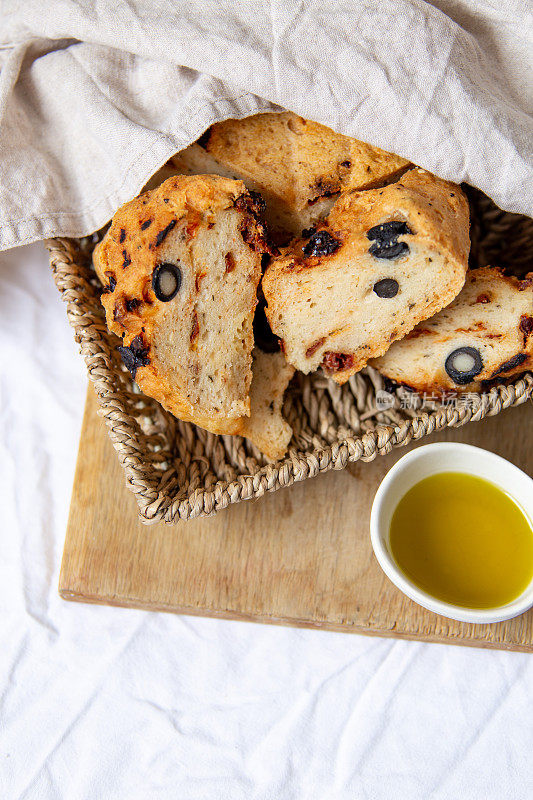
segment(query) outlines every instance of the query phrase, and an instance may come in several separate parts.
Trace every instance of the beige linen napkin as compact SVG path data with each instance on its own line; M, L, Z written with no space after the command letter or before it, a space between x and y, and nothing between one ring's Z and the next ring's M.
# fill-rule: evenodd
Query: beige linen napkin
M0 249L55 235L80 236L101 228L120 204L133 197L169 156L195 139L214 121L269 110L288 109L403 156L444 177L477 185L505 209L533 215L531 136L531 5L525 1L441 0L433 5L417 0L347 1L222 2L133 0L93 4L88 0L4 0L0 12Z

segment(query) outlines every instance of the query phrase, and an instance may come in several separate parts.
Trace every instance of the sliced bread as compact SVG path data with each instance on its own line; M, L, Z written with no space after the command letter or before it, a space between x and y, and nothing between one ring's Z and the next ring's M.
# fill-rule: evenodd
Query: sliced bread
M417 325L406 338L394 344L385 355L369 363L385 376L420 392L434 393L479 391L484 381L500 380L525 371L533 366L533 272L523 280L504 275L498 268L485 267L469 271L463 290L451 304L433 317Z
M252 378L253 321L257 288L261 275L261 255L269 250L261 218L262 206L259 199L250 195L242 182L214 176L202 177L177 176L167 180L157 188L139 196L118 210L105 237L95 250L93 261L97 272L105 287L102 299L109 328L124 340L119 350L125 364L143 391L180 419L193 422L215 433L239 433L241 428L241 417L250 415L250 386Z
M253 352L253 362L252 369L253 377L250 391L251 409L250 417L242 417L240 433L251 441L271 460L280 460L285 454L292 436L292 428L283 417L282 410L285 391L294 373L294 368L288 365L282 353L267 353L256 347Z
M277 241L284 241L310 227L327 214L341 191L377 187L395 179L409 167L409 161L350 137L336 133L328 127L302 118L291 112L257 114L241 120L229 120L215 124L197 142L173 158L172 162L178 171L191 174L210 173L241 179L250 190L260 192L267 205L266 219Z
M453 300L464 285L469 249L469 218L467 201L459 187L417 168L406 172L399 182L379 189L346 192L336 202L327 219L272 260L263 278L262 287L267 304L266 314L273 332L279 337L288 362L305 374L320 367L338 383L343 383L370 360L385 353L394 341L403 337L419 322L430 317Z

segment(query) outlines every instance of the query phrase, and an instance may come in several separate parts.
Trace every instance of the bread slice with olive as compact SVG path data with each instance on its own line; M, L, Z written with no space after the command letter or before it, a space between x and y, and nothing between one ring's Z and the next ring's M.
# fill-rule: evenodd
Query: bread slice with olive
M243 183L214 176L176 176L167 180L157 188L139 196L118 210L105 237L94 251L94 266L105 287L102 297L109 329L124 339L119 350L124 363L144 393L154 398L179 419L192 422L216 433L241 433L241 419L250 415L250 386L252 378L253 321L257 288L261 275L261 255L269 250L261 217L262 202L247 191Z
M394 179L409 167L409 161L348 136L342 135L321 124L304 119L291 112L257 114L241 120L227 120L214 125L193 145L174 157L173 162L178 171L192 174L211 173L242 179L249 189L260 192L267 205L267 221L277 241L297 235L327 214L340 192L352 189L368 189Z
M417 391L432 393L479 391L485 381L501 380L528 370L533 366L533 272L522 280L503 274L498 268L484 267L469 272L463 290L451 304L432 318L421 323L403 340L395 343L385 355L370 363L382 374Z
M464 285L469 249L469 217L467 201L459 187L417 168L406 172L400 181L380 189L346 192L335 204L327 219L305 237L297 240L278 257L273 258L263 278L262 286L267 305L266 313L273 332L280 338L287 360L305 374L320 367L341 385L366 365L369 360L385 353L394 341L403 337L419 322L430 317L453 300Z

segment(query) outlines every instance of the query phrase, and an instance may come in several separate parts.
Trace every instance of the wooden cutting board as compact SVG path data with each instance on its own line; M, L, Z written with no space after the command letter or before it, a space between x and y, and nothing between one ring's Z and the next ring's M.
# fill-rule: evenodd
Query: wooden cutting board
M448 620L428 612L402 595L385 577L372 554L369 536L369 515L373 497L384 474L409 448L399 449L370 463L357 462L341 472L332 472L256 500L239 503L210 518L170 525L143 526L138 520L134 496L126 489L124 477L102 421L96 414L96 399L90 387L84 417L59 587L64 599L216 617L514 650L533 652L533 610L509 622L477 626ZM485 447L513 461L527 473L533 474L533 406L529 403L491 418L427 438L422 441L457 440Z

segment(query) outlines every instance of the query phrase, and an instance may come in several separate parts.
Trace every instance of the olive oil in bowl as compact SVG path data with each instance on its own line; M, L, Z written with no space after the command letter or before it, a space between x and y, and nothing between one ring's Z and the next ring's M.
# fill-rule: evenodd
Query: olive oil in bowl
M515 600L526 588L533 577L533 531L530 522L518 504L505 492L489 481L471 474L450 471L434 474L415 484L400 500L392 516L390 527L389 546L392 557L402 572L419 588L441 601L466 608L479 609L497 608Z

